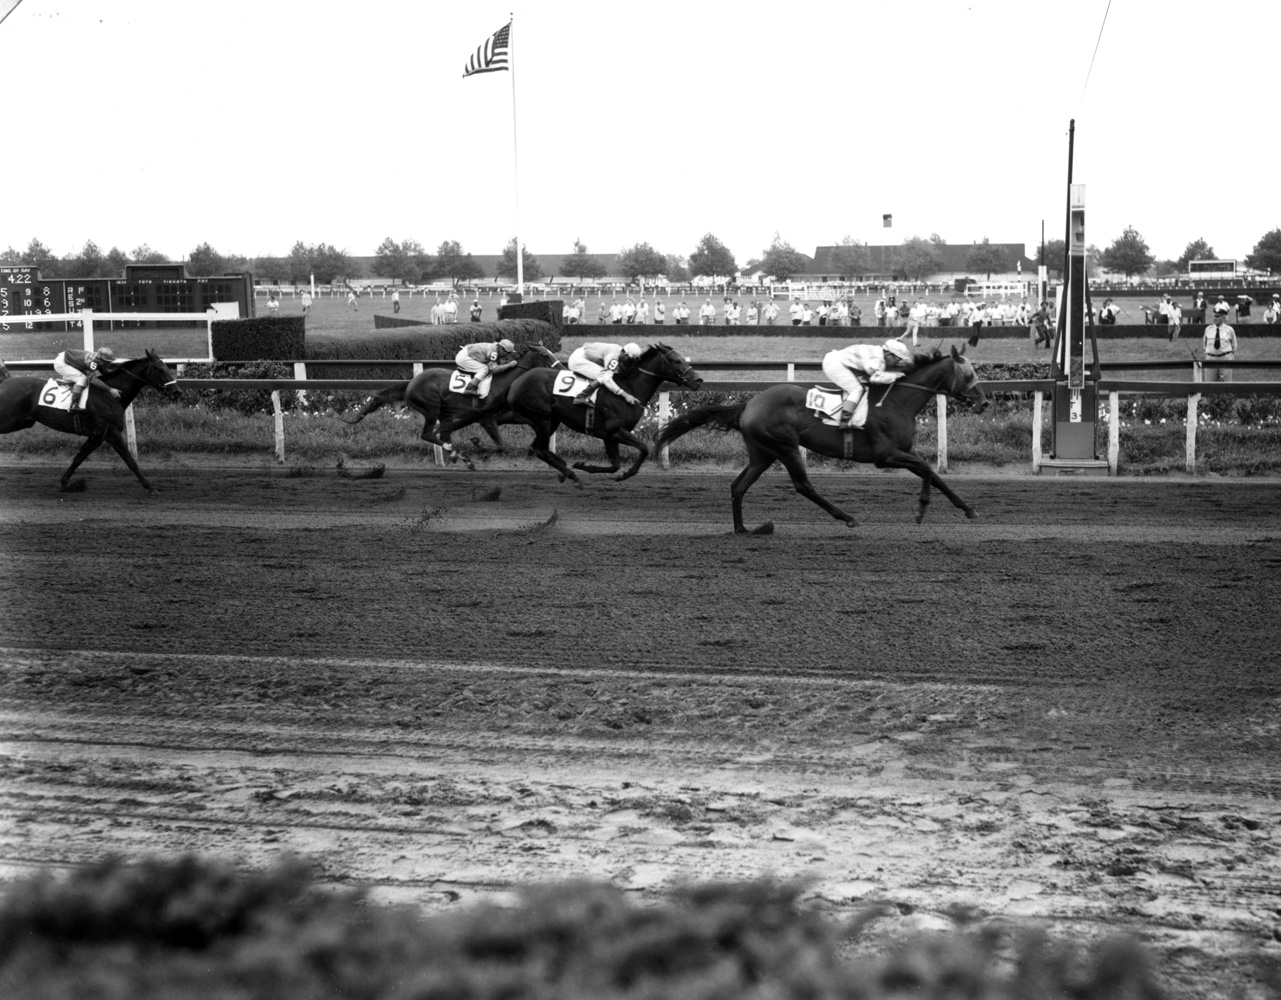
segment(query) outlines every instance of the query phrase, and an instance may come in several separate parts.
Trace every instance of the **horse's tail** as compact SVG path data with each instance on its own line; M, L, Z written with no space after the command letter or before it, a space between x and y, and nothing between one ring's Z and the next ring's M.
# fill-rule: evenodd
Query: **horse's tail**
M366 416L387 405L398 402L403 402L411 381L407 380L379 391L370 398L361 410L353 419L342 417L345 423L352 424L358 423Z
M739 430L741 416L746 405L746 401L734 404L710 405L699 407L669 422L662 428L655 441L656 447L661 447L691 431L705 426L715 430L728 431Z
M8 378L9 378L9 372L2 359L0 361L0 382Z

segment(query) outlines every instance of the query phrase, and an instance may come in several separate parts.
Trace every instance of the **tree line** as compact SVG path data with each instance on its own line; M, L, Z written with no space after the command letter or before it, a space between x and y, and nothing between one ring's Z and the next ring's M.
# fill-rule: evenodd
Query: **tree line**
M768 275L781 282L814 269L813 261L775 233L770 245L740 268L730 248L709 231L687 256L661 253L645 241L617 251L614 271L633 282L651 282L661 276L678 284L700 275L728 280L743 271ZM220 253L206 241L193 249L183 263L193 278L249 271L262 280L286 284L323 283L361 277L359 264L344 251L325 243L310 245L297 241L285 257L252 257ZM396 241L389 237L374 251L373 276L409 284L448 281L456 285L489 277L482 266L457 240L443 240L432 253L415 240ZM944 270L943 238L936 233L929 237L909 236L885 258L874 262L868 245L847 235L835 244L824 270L847 281L875 272L891 271L904 280L923 281ZM127 253L114 246L104 253L92 239L76 254L60 257L34 238L23 251L10 247L0 254L0 264L37 266L45 278L119 278L126 265L174 263L144 243ZM1201 237L1189 242L1178 259L1157 261L1140 233L1131 225L1104 250L1092 245L1086 251L1091 269L1101 267L1128 277L1150 274L1157 277L1185 274L1190 260L1216 259L1215 250ZM1016 266L1007 249L984 238L968 253L964 267L973 274L1008 273ZM572 253L562 258L558 276L581 282L606 277L606 266L577 238ZM1281 273L1281 228L1264 234L1244 261L1248 267ZM1065 242L1057 238L1038 248L1035 261L1046 266L1052 278L1062 277ZM511 239L502 252L493 278L516 279L516 238ZM524 280L537 281L549 275L523 244L520 249Z

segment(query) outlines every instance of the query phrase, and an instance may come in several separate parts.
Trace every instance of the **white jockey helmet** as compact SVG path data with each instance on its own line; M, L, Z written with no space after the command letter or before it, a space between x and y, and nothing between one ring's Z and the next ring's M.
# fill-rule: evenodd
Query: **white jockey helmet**
M515 353L515 345L511 340L504 338L499 341L497 346L502 351L509 353Z
M911 354L908 348L900 341L895 339L891 339L886 342L883 348L885 353L893 355L901 360L906 362L911 360Z
M642 348L637 344L633 342L623 346L622 351L629 357L634 359L640 357L643 352Z
M100 361L115 362L115 357L114 353L109 347L104 347L97 350L96 355Z

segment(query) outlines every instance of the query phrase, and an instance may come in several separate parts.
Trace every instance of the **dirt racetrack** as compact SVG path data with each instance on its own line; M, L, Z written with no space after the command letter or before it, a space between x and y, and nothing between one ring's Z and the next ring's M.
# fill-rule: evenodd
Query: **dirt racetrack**
M1281 481L950 478L981 516L975 522L937 501L923 526L914 525L916 480L868 471L817 477L817 487L861 520L851 532L793 493L784 476L771 472L747 497L748 523L775 520L775 536L729 534L728 474L665 473L650 466L626 484L597 476L576 492L542 470L461 472L402 467L377 480L340 480L330 468L301 476L270 467L146 466L162 494L150 499L117 461L90 460L86 492L58 495L59 465L21 463L0 469L0 879L82 864L105 855L203 853L261 866L287 851L311 857L331 880L374 885L376 897L447 908L533 880L598 877L650 895L680 880L808 875L810 902L842 915L879 902L884 936L971 920L1017 920L1078 937L1132 929L1158 952L1174 995L1265 996L1258 958L1281 955L1281 679L1276 668L1281 600Z

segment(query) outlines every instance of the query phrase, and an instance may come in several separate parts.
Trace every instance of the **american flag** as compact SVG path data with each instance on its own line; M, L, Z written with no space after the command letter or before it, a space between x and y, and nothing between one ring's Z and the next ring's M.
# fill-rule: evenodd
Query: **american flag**
M474 74L508 70L508 54L511 25L510 22L496 32L479 47L468 61L463 74L464 78Z

